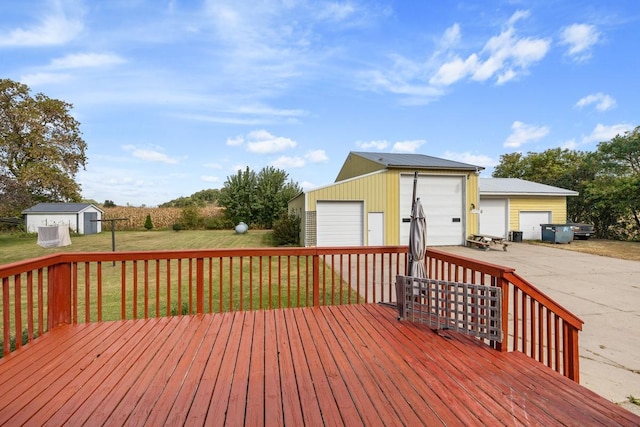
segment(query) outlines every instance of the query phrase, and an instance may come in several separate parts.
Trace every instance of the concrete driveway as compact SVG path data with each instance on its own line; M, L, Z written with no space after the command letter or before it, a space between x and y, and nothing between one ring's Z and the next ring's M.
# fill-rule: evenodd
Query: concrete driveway
M459 255L513 268L524 278L584 321L583 330L579 335L580 359L580 383L604 397L623 406L640 416L640 406L629 403L629 395L640 399L640 262L623 260L563 250L552 244L542 246L523 243L511 243L507 252L500 250L487 251L463 247L439 247L439 249Z

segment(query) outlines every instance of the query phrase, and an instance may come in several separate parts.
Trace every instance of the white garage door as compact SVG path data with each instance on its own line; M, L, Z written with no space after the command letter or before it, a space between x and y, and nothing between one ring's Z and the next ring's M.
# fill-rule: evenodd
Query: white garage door
M318 201L316 205L317 239L317 246L363 246L363 202L359 201Z
M418 176L416 196L421 199L427 222L427 245L432 246L457 245L464 245L465 237L464 199L465 195L464 186L466 180L460 176ZM409 224L412 202L414 175L402 175L400 182L400 245L408 244Z
M519 214L520 229L523 233L523 240L541 240L541 224L546 224L550 223L551 217L551 212L547 211L539 211L535 212L531 211L524 211Z
M507 199L481 199L480 201L479 228L481 234L485 234L507 238Z

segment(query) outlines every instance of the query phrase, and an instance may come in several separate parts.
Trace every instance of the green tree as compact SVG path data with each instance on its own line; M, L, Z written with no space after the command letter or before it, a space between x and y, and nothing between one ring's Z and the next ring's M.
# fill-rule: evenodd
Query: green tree
M159 207L174 207L183 208L191 206L199 206L199 204L189 196L187 197L181 197L159 205Z
M116 205L114 201L106 199L103 205L105 208L116 207Z
M272 228L273 224L282 214L286 213L288 201L301 191L300 186L292 181L287 181L289 175L284 171L268 165L257 174L247 167L244 171L240 171L235 175L228 177L220 191L218 202L220 206L225 207L225 217L236 224L241 221L248 224L264 228Z
M33 201L26 188L23 184L4 175L0 175L0 217L19 216L22 210L29 206L33 205Z
M275 221L287 212L288 202L290 200L302 190L295 182L287 181L288 175L285 171L277 169L271 166L267 166L258 173L257 180L257 193L258 197L255 215L256 222L267 229L271 229Z
M518 178L530 181L572 190L580 194L576 197L569 197L567 201L567 217L573 221L588 221L591 209L585 201L587 185L595 178L599 170L598 160L593 153L557 148L553 148L540 153L529 152L525 155L518 153L505 154L500 157L500 163L494 170L492 176L496 178Z
M81 167L85 168L86 160L85 151L87 147L79 131L80 124L70 113L72 105L63 101L50 98L41 93L31 96L29 86L7 79L0 79L0 174L4 182L12 182L2 190L20 188L30 196L31 202L68 202L81 200L79 184L75 182L75 176ZM6 194L2 192L0 199L4 203Z
M617 136L606 142L601 142L598 146L597 153L601 163L601 170L597 178L590 184L589 189L593 201L601 204L603 212L601 216L605 218L601 220L601 226L616 237L625 238L638 238L640 234L640 126L631 131Z
M203 206L208 204L209 205L217 205L220 193L220 189L205 189L207 190L202 190L191 195L192 199L202 203Z
M150 214L147 214L144 225L144 228L147 230L151 230L153 227L152 219Z
M257 209L257 176L253 171L246 167L245 171L239 170L236 175L228 176L220 193L219 202L221 206L225 208L224 215L235 224L242 221L250 225L255 222L254 213Z

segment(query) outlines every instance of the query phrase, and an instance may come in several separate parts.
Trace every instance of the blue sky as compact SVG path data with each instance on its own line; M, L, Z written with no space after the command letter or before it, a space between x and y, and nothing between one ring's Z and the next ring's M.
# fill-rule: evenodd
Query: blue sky
M113 0L109 1L71 0L0 0L0 77L23 82L36 91L71 103L88 146L86 170L77 175L85 198L124 204L152 206L208 188L222 188L227 177L248 166L257 172L268 164L284 170L305 189L333 183L349 151L370 151L419 153L484 166L487 178L503 153L540 151L557 147L593 151L598 143L637 126L640 118L639 81L640 2L636 0L457 1L363 0L338 1L274 0Z

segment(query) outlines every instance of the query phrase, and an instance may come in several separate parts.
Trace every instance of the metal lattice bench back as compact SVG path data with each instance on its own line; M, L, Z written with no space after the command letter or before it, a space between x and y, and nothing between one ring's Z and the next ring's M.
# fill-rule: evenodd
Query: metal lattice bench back
M399 318L426 324L433 328L454 330L469 335L498 342L502 342L502 294L501 289L497 287L426 279L400 275L396 277Z

